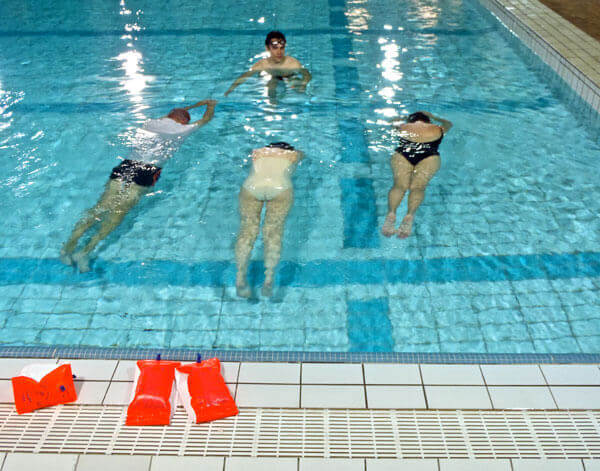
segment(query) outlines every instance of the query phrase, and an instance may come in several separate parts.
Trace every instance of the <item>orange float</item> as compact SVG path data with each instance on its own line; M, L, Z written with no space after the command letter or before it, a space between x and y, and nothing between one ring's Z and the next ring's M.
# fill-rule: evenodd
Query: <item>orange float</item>
M200 362L200 357L197 362L180 366L176 370L177 388L180 400L183 404L190 418L196 423L206 422L239 414L238 409L221 374L219 360L215 358Z
M137 362L133 396L128 407L126 425L131 426L156 425L168 425L175 407L175 391L173 387L175 368L180 366L180 362L160 360L160 356L155 360L141 360Z
M71 364L64 364L57 367L53 364L34 364L26 366L21 372L20 375L12 378L12 385L16 409L18 414L22 414L46 407L73 402L77 399L77 394L75 390L71 368Z

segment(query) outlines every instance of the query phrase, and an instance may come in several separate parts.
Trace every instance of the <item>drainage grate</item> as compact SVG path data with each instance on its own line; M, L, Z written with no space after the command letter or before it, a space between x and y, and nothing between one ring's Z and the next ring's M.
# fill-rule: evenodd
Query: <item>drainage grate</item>
M19 416L11 405L0 405L0 452L72 453L276 457L373 458L449 458L600 458L600 411L585 411L388 410L302 409L265 409L243 408L237 417L200 425L190 423L182 408L178 409L169 427L124 427L126 408L119 406L60 406Z

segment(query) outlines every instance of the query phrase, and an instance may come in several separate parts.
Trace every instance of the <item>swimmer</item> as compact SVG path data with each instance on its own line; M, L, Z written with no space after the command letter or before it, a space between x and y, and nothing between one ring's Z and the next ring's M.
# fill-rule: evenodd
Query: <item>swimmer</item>
M399 146L391 159L394 183L388 194L388 212L381 233L388 238L395 234L400 238L406 238L410 236L415 214L424 198L427 185L431 179L439 169L441 164L438 148L444 136L452 126L451 122L435 116L428 112L421 111L409 115L406 122L398 127L400 138ZM408 202L408 210L397 230L395 228L396 212L407 190L409 191ZM432 124L431 120L439 121L440 125Z
M178 149L189 134L211 120L214 114L216 100L202 100L195 104L184 108L175 108L162 118L149 120L137 132L134 147L130 156L113 169L102 195L96 205L87 211L85 215L76 225L69 239L63 246L60 253L60 260L67 265L76 265L80 272L90 271L88 254L120 224L126 215L153 186L159 178L163 166ZM74 252L81 237L98 223L99 229L79 251ZM189 110L206 104L206 109L202 118L191 124Z
M293 190L291 176L298 161L302 159L304 154L285 142L278 142L252 151L252 171L243 184L239 194L240 228L235 248L237 269L236 280L236 290L239 297L250 297L251 291L247 281L247 274L250 255L259 232L262 208L266 206L263 232L265 276L262 292L263 296L271 296L273 287L274 270L279 261L285 220L293 202Z
M267 84L268 94L271 99L275 99L275 91L279 81L286 81L299 92L304 92L308 83L312 77L308 70L304 68L298 60L290 56L285 55L286 40L284 35L278 31L270 31L267 36L265 42L266 51L269 53L269 57L261 59L252 66L250 70L240 75L233 83L225 93L225 96L229 95L235 88L247 80L251 76L264 72L268 73L271 77Z

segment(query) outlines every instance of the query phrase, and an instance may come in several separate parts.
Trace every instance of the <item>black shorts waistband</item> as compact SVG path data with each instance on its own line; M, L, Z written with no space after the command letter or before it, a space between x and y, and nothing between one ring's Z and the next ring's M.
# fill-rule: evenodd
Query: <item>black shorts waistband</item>
M154 185L159 178L162 169L154 165L144 162L125 159L119 165L113 168L109 179L117 179L129 183L133 182L141 186L149 187Z

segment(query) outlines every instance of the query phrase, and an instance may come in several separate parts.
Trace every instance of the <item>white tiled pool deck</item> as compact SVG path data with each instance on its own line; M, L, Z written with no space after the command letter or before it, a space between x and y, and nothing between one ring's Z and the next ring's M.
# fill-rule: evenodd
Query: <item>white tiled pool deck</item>
M89 447L89 435L98 433L96 423L89 422L88 436L83 439L74 432L50 430L61 415L70 416L67 428L88 414L104 414L122 422L133 386L134 361L96 360L0 359L0 450L1 470L36 469L43 464L45 470L99 470L109 466L113 469L142 470L178 469L235 470L289 469L294 470L463 470L476 469L509 470L600 470L600 430L596 410L600 410L600 365L590 364L573 365L537 364L508 365L394 364L374 363L352 364L328 363L223 363L223 375L240 409L240 416L207 424L191 424L179 406L170 427L124 428L112 433L112 440L124 433L136 438L130 449L116 446L111 450ZM14 410L10 380L27 364L39 362L70 363L77 378L78 401L74 404L45 409L46 416L31 414L18 416ZM393 446L387 451L379 451L380 459L373 450L381 445L348 438L348 450L340 433L357 433L348 422L345 430L341 420L364 422L368 413L375 413L374 427L389 414L412 415L429 414L427 427L404 425L396 436L384 437L388 442L403 441L413 434L417 437L411 445ZM552 415L565 410L576 411L589 421L586 439L578 428L566 441L550 428L534 434L541 443L549 437L551 442L515 447L506 444L526 439L527 420L552 422ZM452 427L464 427L459 422L472 422L473 414L499 421L512 420L524 410L538 411L505 436L491 430L489 423L481 428L496 451L480 452L480 444L466 442ZM177 441L164 435L178 428L185 438L197 433L208 440L228 437L224 453L205 447L165 448L164 441ZM289 430L282 422L299 417L303 435L312 434L309 446L280 446ZM246 422L266 422L268 417L271 423L261 430L261 445L252 446L252 424L247 435L242 431ZM330 418L307 427L311 416L322 416ZM436 449L436 434L442 436L444 444ZM86 439L85 451L73 452ZM363 438L370 434L364 429L360 432ZM557 416L561 424L568 416ZM142 441L140 433L149 433ZM490 460L486 453L499 458ZM458 420L451 424L455 413Z

